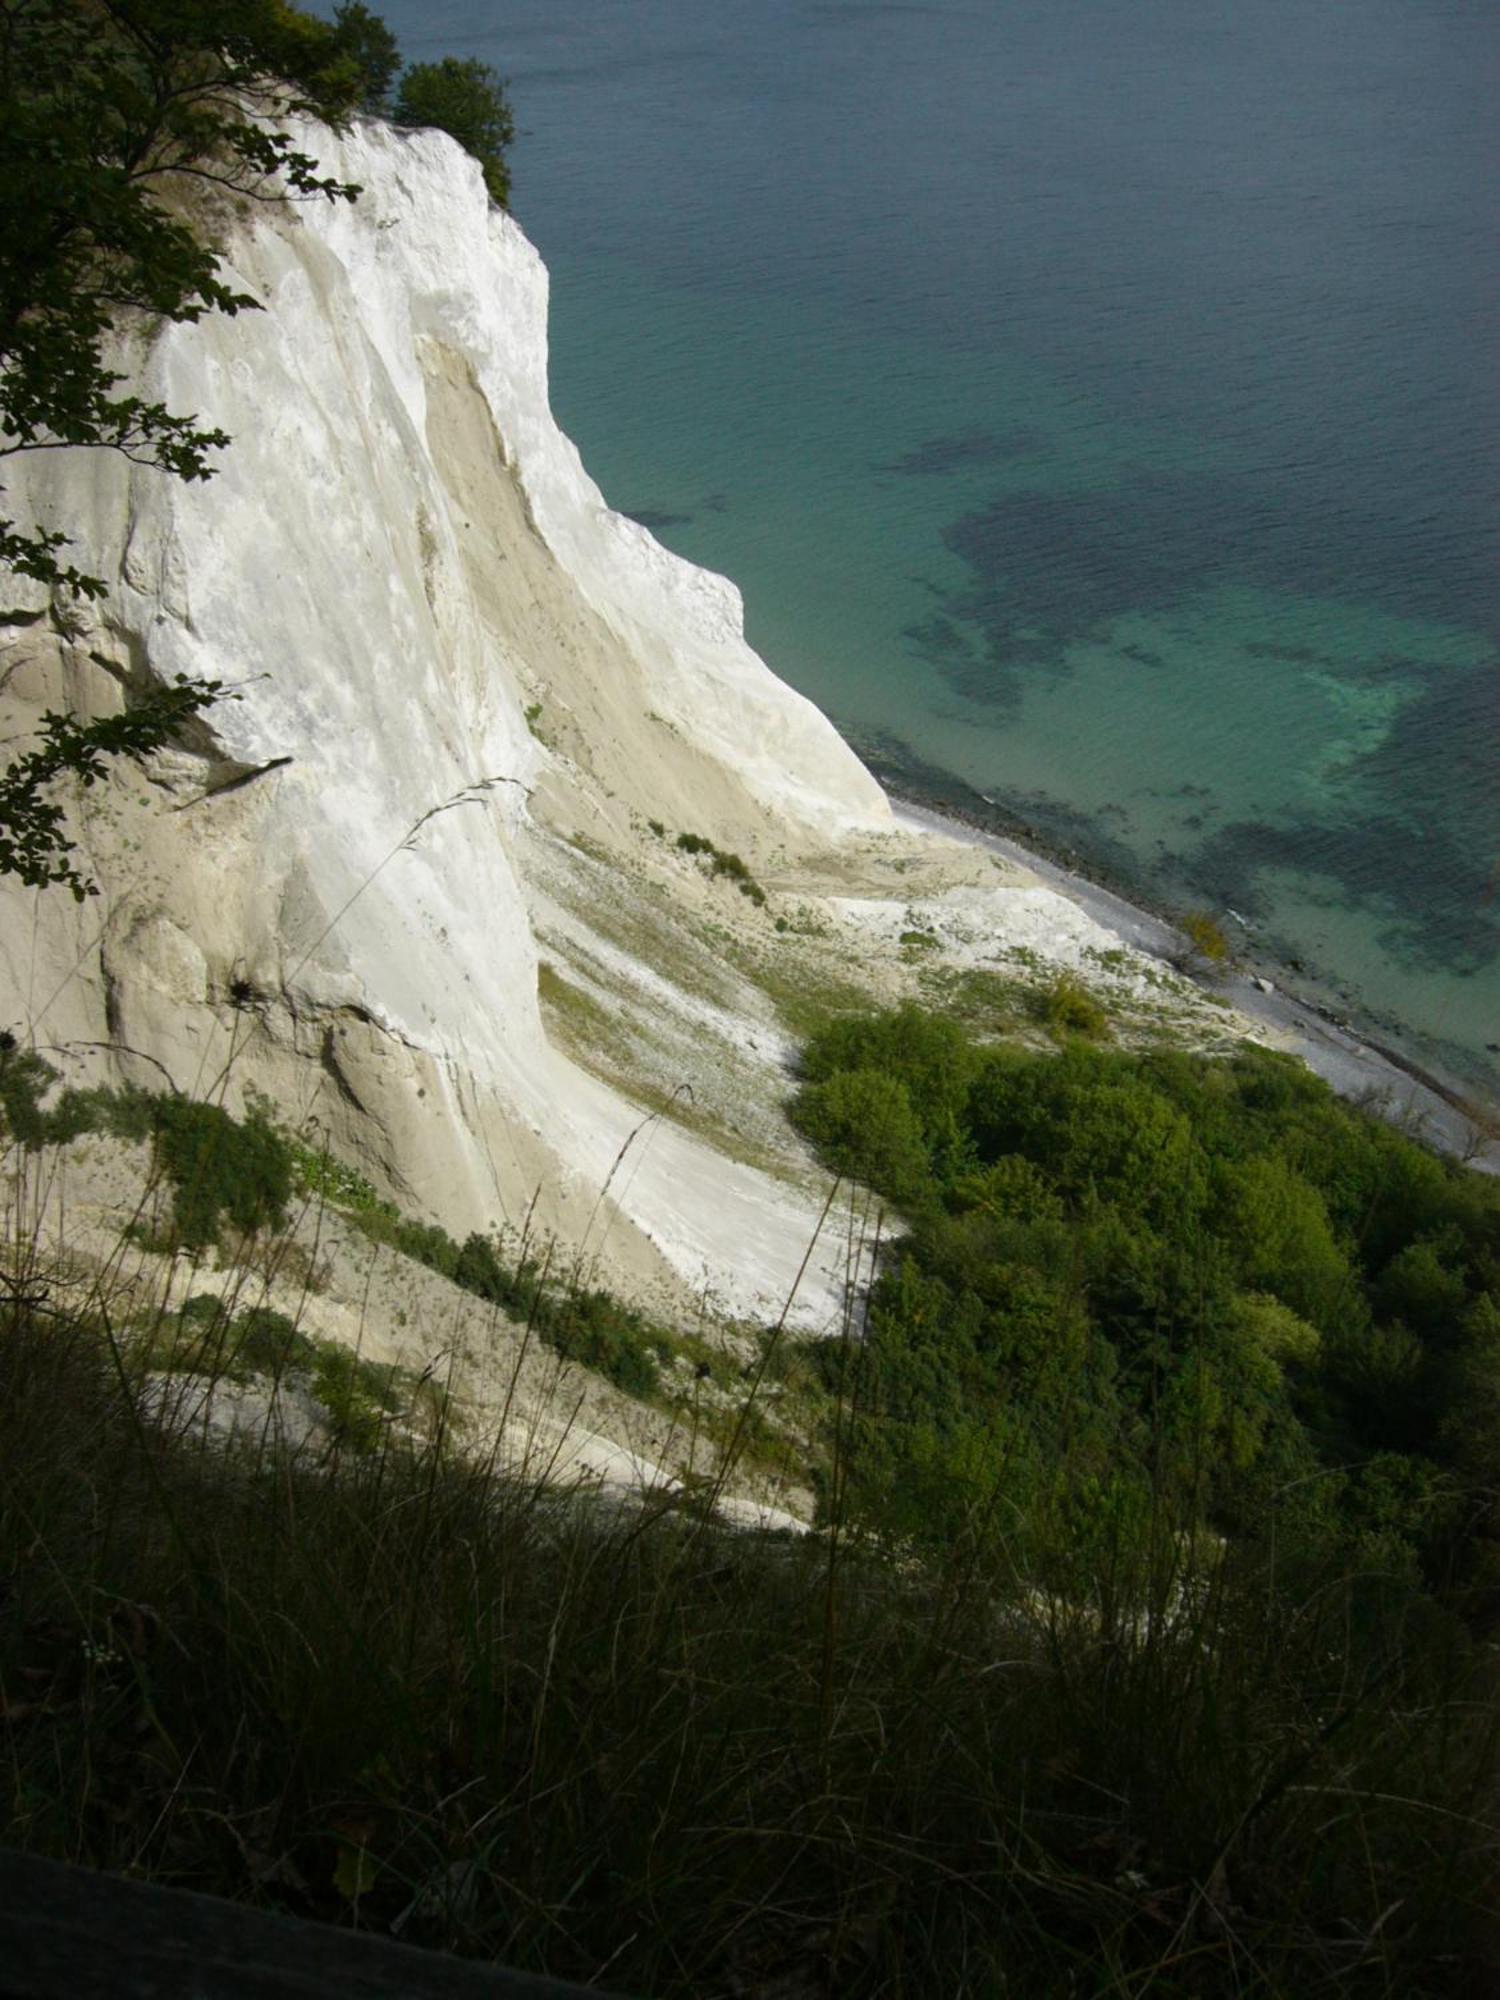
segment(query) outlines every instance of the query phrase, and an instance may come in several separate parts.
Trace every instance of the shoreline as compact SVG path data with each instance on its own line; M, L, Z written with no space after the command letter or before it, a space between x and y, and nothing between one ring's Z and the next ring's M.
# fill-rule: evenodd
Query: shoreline
M1500 1175L1500 1116L1468 1101L1461 1088L1310 1001L1282 988L1265 975L1233 965L1199 982L1229 1002L1244 1017L1267 1032L1270 1044L1298 1056L1342 1097L1367 1104L1389 1123L1410 1130L1437 1150L1487 1173ZM1168 964L1181 944L1181 932L1164 916L1014 836L996 831L981 815L946 801L939 807L922 798L887 765L876 771L899 823L979 847L1025 869L1135 949ZM1006 818L1004 807L994 806L995 818Z

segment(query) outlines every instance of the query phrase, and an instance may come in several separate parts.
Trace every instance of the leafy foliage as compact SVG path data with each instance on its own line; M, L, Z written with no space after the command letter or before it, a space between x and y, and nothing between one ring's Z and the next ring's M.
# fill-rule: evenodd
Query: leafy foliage
M1037 1016L1058 1039L1074 1033L1089 1039L1108 1038L1109 1019L1105 1008L1075 975L1064 972L1036 992L1034 1002Z
M149 1136L152 1100L142 1091L67 1088L53 1095L60 1072L35 1050L22 1048L8 1032L0 1036L0 1137L33 1152L46 1146L63 1145L88 1132L108 1132L116 1136L139 1141Z
M397 1215L394 1205L381 1199L367 1177L333 1155L325 1148L315 1148L293 1138L289 1144L298 1185L303 1192L355 1211L382 1212L393 1218Z
M165 746L185 723L219 697L221 683L178 677L174 684L118 714L86 722L68 714L50 711L43 715L39 744L0 770L0 874L15 875L28 886L64 883L78 901L98 893L97 885L79 869L65 827L66 809L54 790L61 779L71 779L88 789L107 773L109 759L122 755L142 756Z
M969 1044L951 1024L907 1010L839 1022L809 1044L794 1117L836 1171L862 1178L904 1209L912 1227L877 1283L856 1368L858 1417L847 1435L849 1489L869 1522L921 1537L948 1538L1003 1493L1008 1531L1057 1551L1052 1525L1066 1514L1071 1531L1167 1506L1180 1531L1275 1539L1282 1561L1370 1561L1434 1588L1477 1588L1500 1564L1496 1397L1470 1398L1496 1354L1500 1319L1500 1189L1344 1105L1295 1063L1251 1049L1227 1061L1107 1052L1074 1042L1055 1058ZM818 1353L830 1384L851 1362L827 1347Z
M261 1101L254 1102L239 1120L221 1106L172 1094L155 1095L133 1089L67 1089L53 1095L59 1072L36 1052L18 1047L8 1035L0 1047L0 1134L29 1150L66 1143L91 1131L138 1141L151 1139L154 1165L171 1189L175 1240L184 1247L200 1251L218 1240L225 1221L245 1237L282 1226L297 1173L292 1146Z
M281 1226L294 1187L291 1149L262 1106L255 1105L238 1121L220 1106L183 1097L163 1096L153 1102L153 1143L156 1162L173 1189L174 1223L180 1243L199 1250L216 1241L226 1219L242 1236Z
M863 1334L795 1352L773 1331L764 1358L779 1390L817 1370L831 1414L822 1534L788 1540L733 1532L664 1499L604 1509L446 1446L446 1414L423 1435L411 1418L423 1385L308 1335L284 1313L201 1293L114 1347L21 1287L0 1298L0 1826L8 1842L563 1974L661 1994L765 1990L785 1972L807 1993L1173 1991L1207 2000L1484 1991L1494 1859L1494 1661L1482 1629L1500 1434L1500 1250L1495 1189L1349 1112L1294 1066L1251 1052L1228 1064L1070 1047L1056 1058L1008 1055L911 1010L836 1023L808 1049L808 1095L858 1108L846 1079L876 1076L901 1105L910 1234L882 1273ZM644 1319L491 1240L404 1221L358 1175L286 1146L287 1171L344 1202L371 1237L396 1244L620 1379L671 1344ZM141 1408L138 1368L294 1381L329 1412L320 1449L293 1453L255 1425L228 1459L173 1426L194 1392ZM0 1047L0 1107L18 1144L115 1116L109 1093L64 1093L40 1056ZM188 1186L212 1178L223 1131L202 1109L134 1099L129 1114ZM871 1561L867 1537L899 1536L900 1562Z
M261 1304L235 1310L230 1301L210 1292L191 1296L164 1324L158 1324L137 1360L154 1369L194 1374L240 1383L267 1377L278 1383L290 1379L301 1380L325 1410L329 1446L365 1454L380 1443L389 1418L399 1408L398 1371L392 1366L379 1364L337 1342L309 1336L289 1316Z
M809 1086L795 1109L797 1126L819 1150L830 1167L843 1176L875 1185L899 1202L914 1198L920 1191L929 1169L929 1157L909 1092L901 1081L876 1068L866 1066L837 1072L822 1083Z
M1077 1600L1043 1590L1025 1549L976 1567L972 1532L931 1562L872 1563L847 1532L788 1539L728 1531L660 1504L596 1507L387 1424L312 1460L251 1439L233 1459L148 1421L101 1339L0 1300L0 1836L6 1844L571 1979L649 1995L1171 1995L1190 2000L1347 2000L1351 1995L1470 1996L1492 1987L1495 1753L1492 1660L1407 1594L1372 1615L1370 1586L1346 1574L1314 1574L1284 1616L1279 1569L1151 1531L1150 1507L1100 1473L1051 1523ZM1428 1502L1430 1487L1377 1459L1360 1476L1369 1546ZM288 1347L287 1321L243 1315L244 1338L273 1359Z
M387 1205L350 1204L358 1225L376 1241L385 1242L535 1330L542 1341L564 1357L601 1373L628 1394L648 1398L660 1386L660 1363L676 1351L673 1337L642 1313L600 1288L550 1276L524 1250L517 1263L508 1263L492 1238L474 1232L460 1245L439 1226L402 1217Z
M515 136L514 120L502 80L492 68L477 59L450 57L409 66L401 78L394 104L396 120L407 125L436 127L454 137L480 164L490 196L503 208L509 201L510 177L505 155Z
M361 109L372 112L387 111L391 93L402 65L396 38L384 21L360 0L346 0L335 9L333 28L334 58L337 69L352 71Z

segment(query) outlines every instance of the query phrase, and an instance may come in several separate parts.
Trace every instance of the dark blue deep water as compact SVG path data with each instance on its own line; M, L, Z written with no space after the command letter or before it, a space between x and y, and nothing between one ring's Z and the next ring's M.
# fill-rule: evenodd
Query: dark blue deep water
M474 52L508 75L519 121L513 207L553 270L553 401L610 501L744 588L751 641L881 763L970 800L983 793L1088 865L1161 902L1237 911L1262 953L1301 961L1308 982L1493 1094L1500 1090L1500 575L1497 570L1500 320L1500 25L1490 0L416 0L383 6L410 56Z

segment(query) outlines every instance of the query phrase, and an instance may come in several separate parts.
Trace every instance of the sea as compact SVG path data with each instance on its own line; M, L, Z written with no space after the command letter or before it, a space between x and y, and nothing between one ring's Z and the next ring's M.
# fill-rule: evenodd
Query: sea
M743 589L749 638L777 673L817 701L893 789L993 821L1158 909L1211 911L1254 964L1486 1101L1500 1101L1500 34L1490 0L383 0L409 59L474 54L506 77L518 126L512 208L551 268L553 405L610 502Z

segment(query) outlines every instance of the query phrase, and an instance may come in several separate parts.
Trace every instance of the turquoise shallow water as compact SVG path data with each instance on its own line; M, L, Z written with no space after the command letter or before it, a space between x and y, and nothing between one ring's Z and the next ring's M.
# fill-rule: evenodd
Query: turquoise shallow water
M981 796L1145 897L1238 912L1255 944L1422 1056L1499 1095L1500 584L1495 565L1500 150L1493 135L1500 48L1488 5L1462 0L1076 0L1049 8L1019 0L572 0L393 0L384 10L411 55L474 51L509 75L520 125L514 206L554 272L553 379L556 409L611 501L743 587L751 641L889 769Z

